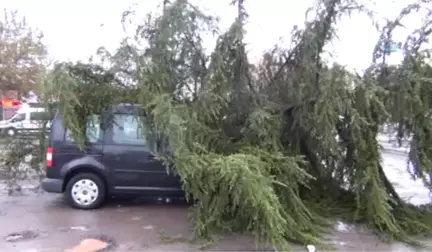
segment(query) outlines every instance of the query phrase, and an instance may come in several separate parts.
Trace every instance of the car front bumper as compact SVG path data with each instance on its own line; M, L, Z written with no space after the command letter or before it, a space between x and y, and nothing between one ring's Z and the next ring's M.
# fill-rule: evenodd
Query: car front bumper
M46 178L42 180L42 185L41 185L44 191L51 193L63 193L63 181L62 179L58 179Z

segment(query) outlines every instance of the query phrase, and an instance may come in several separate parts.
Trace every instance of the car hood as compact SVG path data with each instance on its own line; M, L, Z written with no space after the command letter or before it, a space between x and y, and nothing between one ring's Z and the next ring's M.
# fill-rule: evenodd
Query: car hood
M10 121L6 120L1 120L0 123L0 128L3 128L8 126L9 124L10 126Z

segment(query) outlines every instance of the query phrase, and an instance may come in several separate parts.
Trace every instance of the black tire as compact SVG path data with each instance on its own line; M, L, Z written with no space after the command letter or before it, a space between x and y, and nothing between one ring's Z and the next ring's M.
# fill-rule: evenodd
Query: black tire
M73 208L85 210L96 209L100 207L105 201L106 197L106 186L104 182L101 177L95 174L91 173L79 173L72 177L68 182L65 188L64 195L67 204ZM74 200L73 194L73 188L76 182L84 180L89 180L94 183L97 187L98 192L96 197L94 201L87 205L81 204Z

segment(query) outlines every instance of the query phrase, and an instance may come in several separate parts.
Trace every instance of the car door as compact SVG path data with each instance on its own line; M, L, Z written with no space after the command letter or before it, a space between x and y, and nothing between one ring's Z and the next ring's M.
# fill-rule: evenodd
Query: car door
M54 138L54 143L51 145L54 149L53 163L57 166L63 167L65 166L69 166L71 162L74 162L85 157L90 157L95 164L102 164L103 152L103 137L104 133L100 126L100 115L93 115L89 117L86 128L85 148L82 150L78 147L77 143L68 129L64 129L60 120L55 121L57 131L53 132L56 136ZM57 172L61 172L59 168Z
M36 130L34 130L38 133L39 133L43 130L47 131L48 132L50 128L51 124L52 117L48 111L40 111L32 117L32 115L30 119L35 126Z
M10 119L9 120L7 125L4 126L7 128L12 128L20 132L22 131L22 130L25 126L26 117L28 116L28 113L17 113Z
M47 113L42 111L37 111L33 112L30 112L29 115L30 119L27 126L27 129L30 134L35 134L39 133L42 129L44 121L46 118Z
M22 130L26 132L30 129L32 128L32 126L30 120L30 114L31 114L30 112L26 112L25 115L25 120L22 121L22 127L21 125Z
M134 192L152 191L163 194L168 193L173 193L181 191L181 185L179 179L168 174L165 166L152 155L152 150L150 141L148 141L148 133L147 128L143 122L144 118L136 116L132 114L119 114L114 114L112 122L106 130L106 136L104 150L104 165L112 171L114 190Z

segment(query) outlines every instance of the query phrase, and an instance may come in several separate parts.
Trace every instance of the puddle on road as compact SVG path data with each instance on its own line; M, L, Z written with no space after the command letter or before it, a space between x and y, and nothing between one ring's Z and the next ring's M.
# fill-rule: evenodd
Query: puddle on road
M148 230L152 230L155 228L151 225L146 225L148 226L143 226L143 229Z
M40 235L36 232L29 230L25 230L27 231L16 232L8 234L5 238L5 241L10 242L16 242L20 241L33 239L39 236Z
M84 226L70 226L72 227L68 227L60 228L61 233L62 232L75 231L87 231L90 229Z

